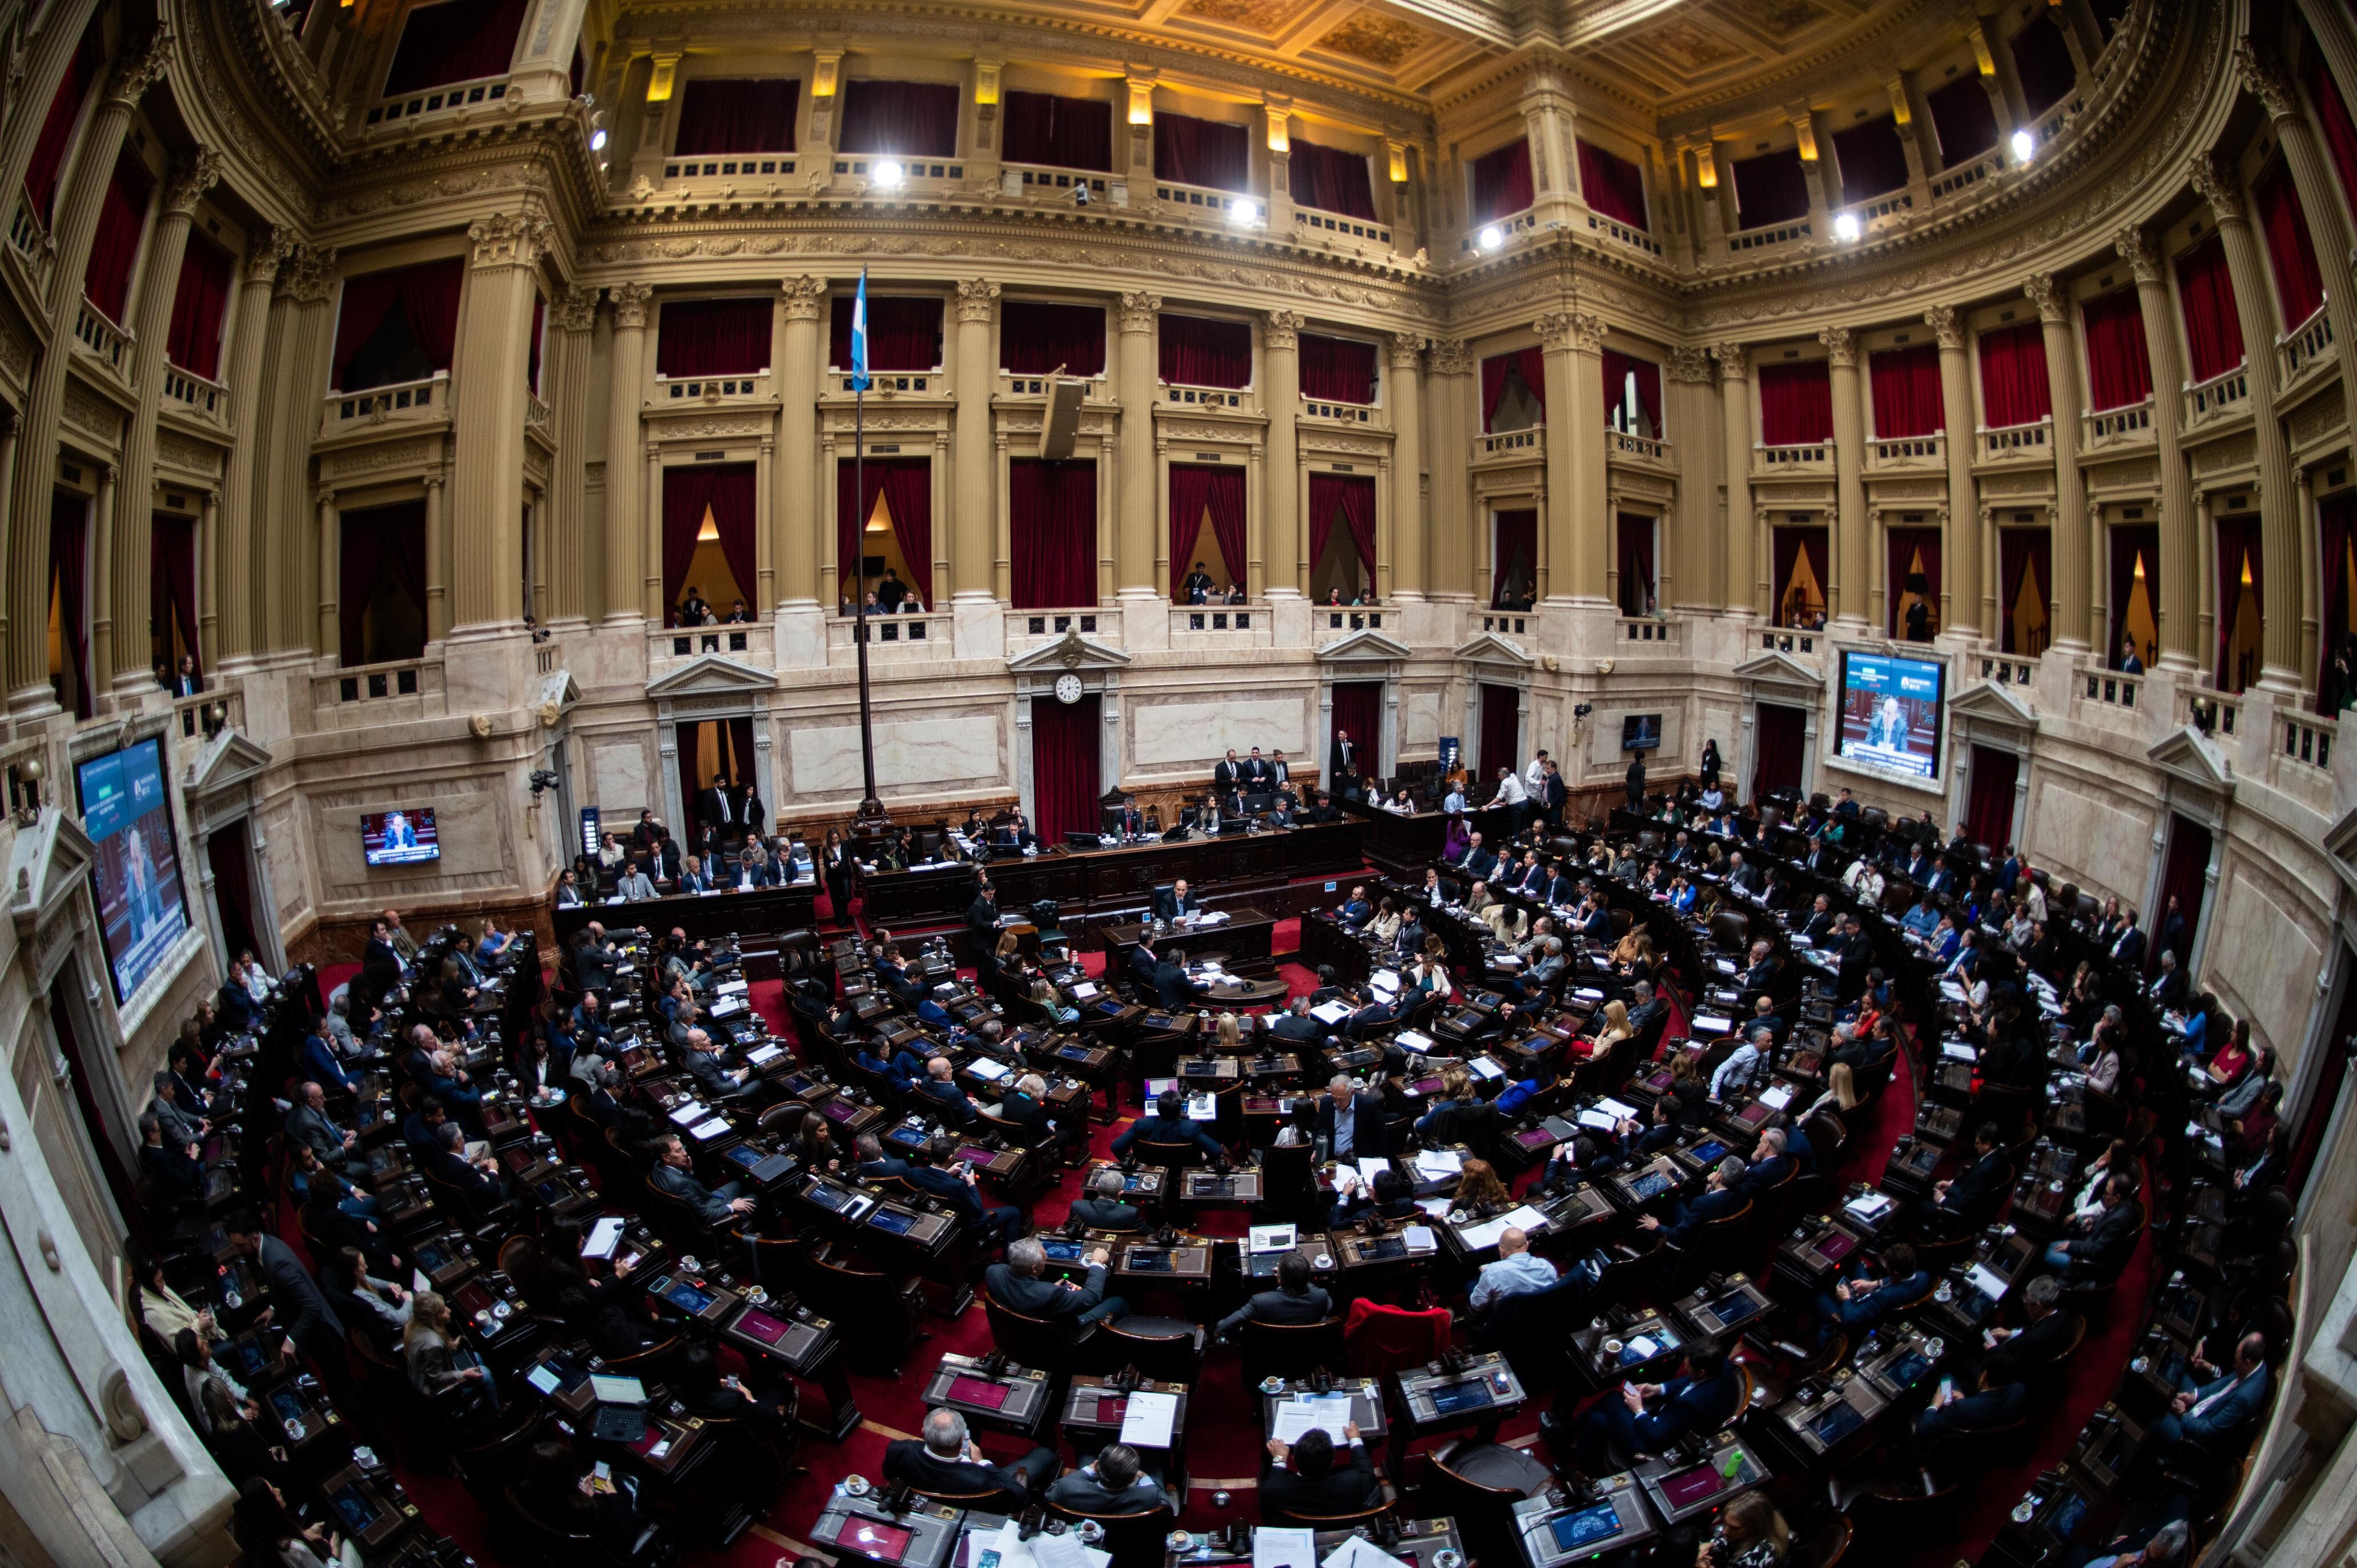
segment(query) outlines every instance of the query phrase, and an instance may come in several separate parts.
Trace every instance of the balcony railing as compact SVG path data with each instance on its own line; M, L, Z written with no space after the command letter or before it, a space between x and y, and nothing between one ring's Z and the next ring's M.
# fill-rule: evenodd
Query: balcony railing
M1099 172L1070 169L1057 166L1006 164L1002 166L1003 193L1010 197L1036 196L1044 198L1070 199L1072 189L1085 188L1092 199L1103 199L1115 208L1127 206L1127 184Z
M2276 352L2280 382L2287 385L2333 353L2333 340L2327 306L2321 303L2307 320L2276 338Z
M2283 716L2277 752L2285 760L2328 771L2331 766L2331 752L2337 737L2337 721L2314 715L2292 713Z
M1830 441L1811 443L1781 445L1754 445L1754 472L1770 476L1812 475L1831 475L1834 469L1834 446Z
M1771 629L1762 630L1760 636L1760 645L1763 650L1813 658L1816 655L1818 643L1823 634L1811 631Z
M888 194L896 194L904 187L931 186L938 190L946 184L963 181L966 175L962 162L865 155L836 158L833 164L833 174L867 181L878 164L898 163L901 169L899 182L888 189Z
M1393 241L1390 228L1382 224L1320 210L1297 207L1292 214L1297 231L1304 239L1318 238L1326 234L1371 242L1383 246L1389 246Z
M221 728L242 729L245 721L242 689L232 686L173 700L174 726L181 741L199 744L210 741Z
M2084 676L2085 697L2089 701L2129 711L2136 708L2144 682L2141 677L2126 675L2114 671L2089 670Z
M1320 646L1364 629L1383 630L1387 612L1377 607L1341 607L1312 606L1313 642Z
M928 392L931 380L940 375L940 367L922 372L871 371L869 392ZM831 373L837 378L837 390L846 397L856 392L851 374L838 368L831 368Z
M1869 472L1910 471L1944 471L1944 432L1934 432L1930 435L1877 439L1868 444L1867 467Z
M2207 734L2234 736L2239 731L2241 701L2239 694L2225 693L2208 689L2184 688L2179 702L2179 721Z
M722 401L759 398L770 391L770 370L765 368L751 374L716 377L673 378L659 373L655 377L657 404L661 405L686 402L717 403Z
M1812 222L1806 219L1788 223L1770 225L1738 232L1727 237L1727 242L1730 252L1740 252L1806 241L1812 234Z
M667 159L662 171L665 180L688 180L702 177L723 178L753 177L791 177L797 172L797 158L791 155L780 156L773 153L710 158Z
M1265 227L1266 212L1264 201L1254 195L1157 180L1156 187L1157 199L1174 210L1200 213L1207 217L1239 223L1247 228Z
M757 622L694 628L651 628L648 633L651 662L667 659L684 660L713 654L765 668L771 662L771 628L766 623Z
M2091 452L2114 447L2149 443L2153 438L2152 428L2153 401L2149 394L2141 402L2083 414L2082 446Z
M9 230L9 246L27 267L37 285L44 283L54 258L54 244L45 221L35 209L29 195L20 191L14 207Z
M448 371L441 371L425 380L380 387L356 392L330 392L326 400L327 423L329 428L361 423L382 423L397 417L424 415L437 410L447 416L449 390Z
M1523 610L1503 610L1485 613L1481 618L1481 630L1507 636L1522 636L1526 634L1531 621L1535 618L1533 611Z
M1671 461L1671 445L1663 440L1607 427L1608 458L1626 458L1638 460L1652 466L1668 467Z
M84 299L79 304L74 330L76 339L93 356L120 371L130 336L88 300Z
M1244 411L1250 407L1251 389L1218 388L1161 382L1166 403L1191 407L1222 408Z
M1524 210L1476 222L1460 240L1460 252L1471 252L1482 248L1480 237L1490 229L1498 231L1501 242L1517 234L1535 231L1538 220L1534 211Z
M1621 618L1616 619L1616 639L1624 646L1634 644L1640 646L1631 651L1644 651L1646 644L1657 649L1674 647L1680 640L1678 623L1667 618L1654 617Z
M1658 259L1663 254L1660 242L1648 233L1595 211L1591 209L1587 214L1590 232Z
M2232 413L2243 413L2248 399L2247 368L2240 365L2203 381L2188 383L2183 391L2185 427L2188 431Z
M528 428L535 427L545 430L550 426L552 416L550 407L546 401L536 394L528 392L525 403L525 421Z
M1043 396L1047 394L1055 378L1046 375L1017 375L1002 370L1000 373L1003 394L1010 396ZM1082 385L1084 400L1103 402L1107 398L1107 382L1101 373L1092 377L1080 378L1066 376L1065 380L1079 380Z
M868 616L866 621L871 659L887 659L896 661L935 659L946 660L954 657L953 619L949 614L915 613ZM828 621L827 637L830 663L841 665L856 660L856 618L838 616Z
M1980 456L1985 459L1996 459L2050 456L2052 448L2052 421L2050 415L2036 423L1991 428L1983 425L1976 429Z
M184 405L192 411L216 419L222 414L226 406L226 388L224 384L198 375L167 362L164 371L164 391L166 397Z
M1965 164L1937 176L1930 182L1930 194L1934 203L1993 177L2003 170L2006 154L2000 147L1992 149Z
M1119 647L1122 641L1121 611L1117 608L1091 608L1076 607L1061 610L1028 609L1011 611L1006 615L1005 636L1010 653L1026 645L1059 639L1071 633Z
M1542 448L1544 435L1544 426L1534 426L1523 430L1486 434L1477 438L1476 460L1522 454L1535 454Z
M349 668L312 677L312 722L324 728L345 729L442 716L444 705L444 669L440 658L383 662Z
M451 84L431 91L389 99L366 113L365 123L371 126L481 103L500 102L507 96L508 83L504 77Z
M1309 417L1359 424L1373 424L1374 409L1370 405L1310 401L1304 398L1299 412Z
M1981 677L2000 685L2027 686L2034 682L2038 666L2034 661L2018 656L1998 653L1984 657L1981 660Z
M1274 641L1274 622L1263 607L1247 604L1240 606L1174 606L1169 612L1169 629L1174 646L1270 647Z

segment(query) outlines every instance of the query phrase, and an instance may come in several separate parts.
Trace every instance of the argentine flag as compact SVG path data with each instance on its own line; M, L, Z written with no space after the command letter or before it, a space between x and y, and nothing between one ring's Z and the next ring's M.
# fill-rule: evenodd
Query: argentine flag
M866 272L864 267L857 285L850 328L851 362L851 387L856 393L869 389L867 323Z

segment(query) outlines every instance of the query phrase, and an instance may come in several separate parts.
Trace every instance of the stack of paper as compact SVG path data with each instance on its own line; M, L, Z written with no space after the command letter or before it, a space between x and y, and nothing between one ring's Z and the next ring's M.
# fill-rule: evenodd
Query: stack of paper
M1253 1568L1317 1568L1315 1536L1312 1530L1261 1525L1254 1532Z
M1321 1022L1331 1026L1340 1024L1349 1017L1352 1010L1346 1002L1334 999L1311 1009L1311 1015Z
M1270 1434L1273 1439L1291 1445L1311 1430L1324 1430L1340 1447L1347 1442L1345 1429L1352 1418L1352 1400L1349 1394L1315 1395L1304 1393L1277 1407L1275 1424Z
M1460 1175L1463 1164L1463 1156L1455 1151L1444 1150L1423 1150L1414 1155L1414 1165L1417 1175L1426 1180L1436 1180Z
M1130 1394L1125 1408L1120 1441L1134 1447L1166 1449L1171 1446L1178 1404L1176 1394L1143 1391Z

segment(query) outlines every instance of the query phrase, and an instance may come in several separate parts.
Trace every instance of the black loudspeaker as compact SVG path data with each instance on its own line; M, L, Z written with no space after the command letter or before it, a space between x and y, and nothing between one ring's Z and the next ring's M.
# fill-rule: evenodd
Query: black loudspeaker
M1082 381L1059 378L1051 382L1042 423L1038 457L1048 460L1064 460L1074 456L1078 421L1085 389Z

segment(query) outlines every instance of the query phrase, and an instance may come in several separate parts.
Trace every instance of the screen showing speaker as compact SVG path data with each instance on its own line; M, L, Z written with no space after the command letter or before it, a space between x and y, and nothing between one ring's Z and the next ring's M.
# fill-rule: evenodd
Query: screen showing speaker
M1927 779L1938 777L1943 718L1945 664L1942 661L1844 650L1842 660L1838 757L1862 765Z
M365 863L371 866L394 865L434 861L440 857L434 810L427 808L362 814L361 830Z
M76 765L82 822L98 853L91 875L117 1004L128 999L155 972L188 926L158 738L151 738Z
M1649 750L1658 748L1662 743L1663 714L1626 714L1623 719L1621 746L1623 750Z

